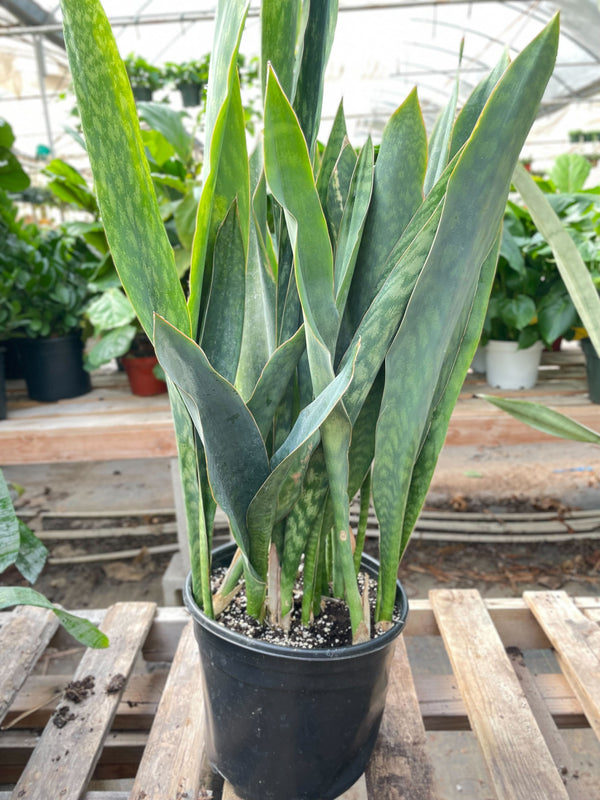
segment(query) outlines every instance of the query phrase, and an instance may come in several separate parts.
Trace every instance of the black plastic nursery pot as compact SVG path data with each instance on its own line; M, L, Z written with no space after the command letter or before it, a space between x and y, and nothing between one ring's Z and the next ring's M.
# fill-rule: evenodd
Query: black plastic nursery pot
M19 340L19 347L29 398L41 402L50 402L79 396L91 391L90 375L83 369L83 343L79 334L75 333L62 337Z
M184 589L184 601L194 620L195 633L201 656L205 701L207 755L212 767L230 782L242 800L334 800L356 782L365 769L377 737L384 708L395 640L405 625L409 604L401 584L397 584L398 623L379 637L358 645L318 650L292 648L254 640L232 631L205 616L193 600L190 575ZM236 545L225 545L213 553L213 567L229 564ZM377 561L363 555L362 568L374 577L378 574Z
M592 403L600 404L600 360L590 339L585 337L581 342L582 347L585 357L589 397Z

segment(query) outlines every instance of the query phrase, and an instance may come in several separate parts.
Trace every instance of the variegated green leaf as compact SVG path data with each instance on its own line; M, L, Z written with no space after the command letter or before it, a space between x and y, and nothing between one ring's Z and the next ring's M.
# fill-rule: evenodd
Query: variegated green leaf
M403 523L407 490L406 479L419 452L437 389L438 377L444 369L449 333L470 305L478 283L481 266L489 252L502 220L512 173L553 66L557 48L558 28L556 22L543 31L510 66L492 94L452 173L437 233L407 307L392 349L386 359L386 373L394 378L386 384L378 427L373 479L373 492L382 538L391 543L390 552L399 554L399 541ZM383 594L378 612L383 619L390 619L392 604L391 580L384 578L380 583ZM494 141L496 156L492 161L486 157ZM385 567L395 574L392 556Z
M201 340L202 348L214 369L230 383L234 383L239 363L244 322L243 312L245 300L246 257L237 206L234 201L218 232L215 241L211 285L207 301Z
M308 150L312 154L320 124L325 70L333 41L338 11L338 0L320 0L320 2L310 2L302 50L301 65L293 104L308 146Z
M136 109L126 72L107 18L98 0L62 0L65 42L94 179L101 214L114 262L124 287L147 334L152 337L154 312L161 314L182 330L189 331L189 320L172 250L159 211L140 133ZM97 125L98 109L102 109L102 125Z
M338 325L338 317L333 294L333 257L327 227L314 181L308 150L297 119L272 70L268 75L267 95L265 107L264 159L267 182L276 199L284 207L294 254L297 284L304 313L308 323L318 337L331 351L335 345Z
M261 7L261 84L264 96L266 85L268 64L271 65L287 97L293 101L302 50L301 43L306 22L303 8L309 6L305 0L263 0Z
M375 168L373 192L357 262L354 282L349 300L354 324L358 323L387 276L388 257L423 200L423 182L425 174L427 154L426 132L416 92L414 90L386 124Z
M99 648L105 648L109 646L108 638L97 627L87 620L70 613L56 606L46 599L43 595L28 587L0 587L0 609L18 605L25 605L46 608L54 612L61 624L69 634L86 647Z
M481 394L476 396L489 402L504 412L508 413L521 422L550 435L574 441L600 444L600 433L555 410L541 404L514 398L505 398Z
M237 200L243 241L246 252L248 245L250 204L249 191L249 175L244 118L237 67L237 56L248 5L247 0L232 0L232 2L218 4L215 33L208 84L205 138L206 145L202 174L202 190L198 207L196 231L193 244L191 262L189 308L194 338L197 337L203 300L202 293L209 287L213 248L216 234L233 201Z
M14 563L18 555L20 542L19 523L15 513L12 500L8 486L0 469L0 573Z
M251 565L251 544L246 525L246 515L250 502L269 474L270 468L263 440L252 416L234 387L213 369L200 346L158 316L155 323L155 343L157 355L166 373L177 386L204 445L210 483L215 499L229 518L233 534L244 557L249 602L261 606L265 588Z

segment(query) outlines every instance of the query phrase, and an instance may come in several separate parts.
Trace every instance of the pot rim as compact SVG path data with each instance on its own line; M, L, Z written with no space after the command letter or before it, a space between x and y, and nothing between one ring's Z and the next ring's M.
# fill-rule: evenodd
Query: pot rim
M294 646L285 646L251 638L230 629L206 616L194 599L192 591L192 578L191 573L187 576L183 589L183 598L185 606L195 621L216 636L245 649L284 659L318 662L338 661L355 658L372 653L389 645L402 631L406 623L409 607L407 595L400 581L396 580L397 590L397 605L400 610L400 618L389 630L366 642L332 648L311 649ZM376 559L363 553L360 564L366 568L370 575L377 575L379 565ZM223 554L229 549L234 552L237 545L233 543L228 543L215 549L211 555Z

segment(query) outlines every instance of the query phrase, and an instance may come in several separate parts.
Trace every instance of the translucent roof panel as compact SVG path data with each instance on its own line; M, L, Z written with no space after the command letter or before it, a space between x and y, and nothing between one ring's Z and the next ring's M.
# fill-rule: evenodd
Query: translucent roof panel
M542 138L555 135L561 147L566 148L569 128L593 124L600 130L600 11L596 0L501 2L485 0L431 2L415 0L341 0L336 37L329 64L324 105L324 134L342 96L352 138L357 143L368 134L379 137L385 119L416 85L429 128L447 98L456 76L461 48L460 85L461 102L506 49L513 58L556 12L561 11L561 33L558 60L541 107ZM17 146L24 153L34 155L38 144L50 144L55 155L64 155L71 148L63 127L68 123L69 102L58 102L58 94L70 81L65 52L56 41L60 12L57 0L0 0L0 83L0 114L12 123L18 135ZM211 48L215 0L104 0L103 5L112 22L122 56L134 52L159 65L167 61L182 61L202 56ZM257 54L259 45L258 4L252 4L241 50L247 55ZM551 119L559 119L558 134L549 134ZM45 26L31 28L31 14ZM39 80L40 69L44 73L43 90ZM43 31L43 38L34 35L34 31ZM45 117L42 93L47 100Z

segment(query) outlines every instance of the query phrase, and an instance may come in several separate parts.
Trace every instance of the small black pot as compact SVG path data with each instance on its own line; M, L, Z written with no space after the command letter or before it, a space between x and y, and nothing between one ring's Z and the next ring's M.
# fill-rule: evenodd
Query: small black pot
M184 601L194 620L195 634L201 655L205 700L207 756L213 768L229 781L242 800L333 800L355 783L363 772L373 749L383 713L395 640L404 626L408 610L406 594L398 582L397 597L401 621L380 637L358 645L319 650L292 648L252 640L228 629L205 616L194 601L189 576L184 589ZM214 552L213 565L227 564L233 556L235 545L228 544ZM375 577L379 567L374 559L363 555L362 567Z
M585 338L581 340L582 347L585 357L589 397L591 402L596 404L600 404L600 360L590 339Z
M83 343L78 332L62 337L19 340L19 346L29 397L34 400L42 402L50 402L82 395L92 390L89 373L83 369Z

